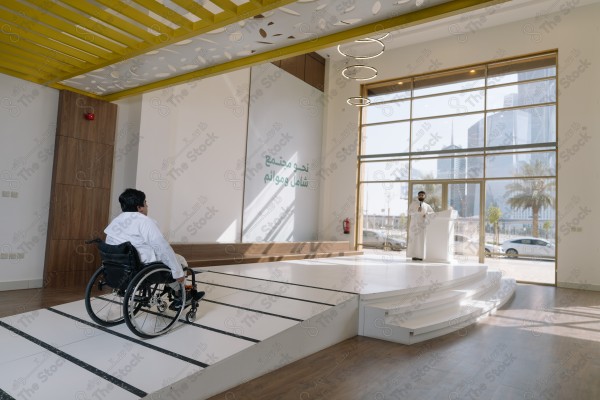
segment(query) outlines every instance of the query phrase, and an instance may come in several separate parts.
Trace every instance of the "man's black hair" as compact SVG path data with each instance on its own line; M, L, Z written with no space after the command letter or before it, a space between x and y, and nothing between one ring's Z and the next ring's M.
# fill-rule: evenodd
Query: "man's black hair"
M145 193L136 189L128 188L119 196L119 201L121 208L123 212L138 212L138 207L143 207L146 199Z
M426 192L424 191L419 191L418 194L419 196L421 193L426 194Z

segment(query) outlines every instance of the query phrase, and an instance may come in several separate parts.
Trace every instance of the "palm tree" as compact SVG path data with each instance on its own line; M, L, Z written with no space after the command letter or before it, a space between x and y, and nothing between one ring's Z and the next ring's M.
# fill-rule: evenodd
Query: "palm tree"
M554 179L540 178L522 178L508 185L507 184L505 196L509 205L513 208L522 209L532 209L532 236L539 237L539 213L542 208L546 207L550 207L554 208L555 202L555 193L556 183ZM532 176L530 177L551 176L550 168L542 163L541 160L537 160L532 164L523 164L520 175L525 177Z
M543 225L543 227L545 234L545 238L548 239L548 233L552 227L552 222L550 221L545 221Z
M494 229L494 244L498 244L499 240L498 223L502 216L502 212L500 208L495 205L493 205L488 208L487 214L487 218L489 222L493 225Z

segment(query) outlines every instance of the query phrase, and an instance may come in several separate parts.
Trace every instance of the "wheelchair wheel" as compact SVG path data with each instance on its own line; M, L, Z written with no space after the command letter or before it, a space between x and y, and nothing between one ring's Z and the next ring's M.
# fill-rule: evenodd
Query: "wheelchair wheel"
M189 322L193 322L195 320L196 316L196 312L194 311L188 311L186 315L186 321Z
M184 306L174 309L169 306L173 300L175 291L181 293L181 302L185 306L185 295L184 284L173 280L170 269L163 265L147 267L135 276L127 288L123 305L123 311L126 323L132 332L143 338L152 338L168 332L176 323L185 307Z
M123 293L107 285L104 273L104 267L100 267L93 275L87 285L85 293L85 303L86 309L91 319L98 324L105 326L113 326L122 323L124 319L123 308Z

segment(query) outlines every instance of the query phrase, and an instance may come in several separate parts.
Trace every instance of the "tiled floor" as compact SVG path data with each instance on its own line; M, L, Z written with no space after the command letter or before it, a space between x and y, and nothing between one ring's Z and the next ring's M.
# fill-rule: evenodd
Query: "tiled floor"
M0 319L0 338L3 350L0 356L0 399L127 399L138 398L169 385L276 335L358 295L375 295L380 292L407 289L430 282L458 280L486 271L481 265L450 265L407 262L384 255L361 256L215 267L198 275L200 289L207 292L193 324L182 324L167 334L150 340L140 340L124 324L108 329L91 323L82 300Z

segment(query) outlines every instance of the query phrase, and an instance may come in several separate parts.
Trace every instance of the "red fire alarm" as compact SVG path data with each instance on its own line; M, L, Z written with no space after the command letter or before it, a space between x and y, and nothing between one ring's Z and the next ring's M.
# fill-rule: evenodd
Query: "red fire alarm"
M85 113L84 116L85 119L91 121L93 121L95 118L95 114L93 113Z

